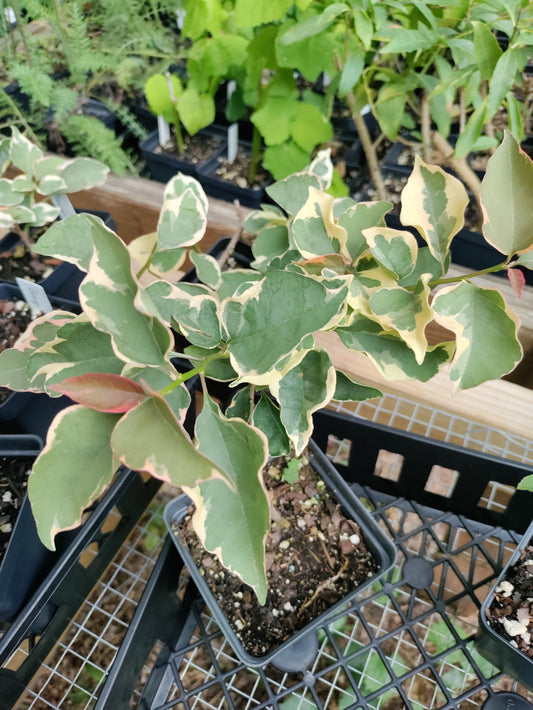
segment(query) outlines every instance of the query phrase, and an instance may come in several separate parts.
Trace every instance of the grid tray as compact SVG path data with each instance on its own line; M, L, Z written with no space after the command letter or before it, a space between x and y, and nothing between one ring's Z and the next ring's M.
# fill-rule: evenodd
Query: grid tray
M511 700L530 708L531 693L501 674L476 651L475 640L479 607L494 578L510 556L529 520L528 494L511 490L525 473L523 466L333 413L322 413L317 417L315 440L329 455L397 546L396 568L385 583L376 583L347 609L337 614L319 631L319 651L312 664L296 673L284 673L271 664L254 670L241 664L186 576L177 574L183 565L166 544L97 704L97 710L133 707L154 710L205 708L248 710L318 710L426 708L475 708L495 700L497 691L512 692ZM138 676L149 653L162 644L150 675L138 685ZM504 482L508 500L495 493L492 500L499 505L487 505L487 490ZM508 532L510 516L518 532ZM404 489L410 499L397 493ZM441 506L428 505L439 500Z

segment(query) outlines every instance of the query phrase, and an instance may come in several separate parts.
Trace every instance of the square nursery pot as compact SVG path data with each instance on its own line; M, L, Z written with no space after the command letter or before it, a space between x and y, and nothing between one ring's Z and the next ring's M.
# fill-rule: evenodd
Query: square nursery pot
M533 657L518 648L513 638L519 626L527 630L525 634L533 635L533 523L531 524L506 565L501 572L490 592L485 599L479 611L479 629L476 644L481 654L494 665L518 681L533 693ZM523 576L519 589L520 601L530 602L524 608L529 611L529 617L519 622L516 615L519 598L513 599L516 589L509 583L510 575L517 569L523 570ZM514 610L510 616L507 628L498 618L497 612L510 604ZM508 628L513 634L505 633ZM504 631L505 636L499 632Z
M165 510L165 519L170 535L191 575L200 593L209 607L216 621L230 643L239 659L251 667L264 665L271 662L282 670L289 672L304 669L316 655L318 644L317 630L324 623L324 619L342 608L362 590L384 576L392 568L395 558L395 548L364 506L318 447L311 442L310 447L310 463L324 482L333 500L340 503L342 511L346 517L358 523L364 540L376 563L377 570L351 592L275 648L262 655L252 655L243 645L222 611L193 558L177 526L185 517L191 500L183 494L169 503Z
M198 170L214 166L219 155L223 154L227 146L226 139L218 132L205 129L198 132L193 138L204 139L212 144L210 152L206 158L199 161L192 162L185 156L181 159L175 154L163 150L159 145L159 135L157 130L153 131L143 140L138 144L152 179L166 183L179 172L196 177Z
M40 542L28 497L25 494L4 555L0 563L0 623L11 620L22 606L50 566L51 561L58 555L49 550ZM11 463L16 466L26 466L30 469L42 446L42 442L38 437L23 435L0 435L0 465L8 467ZM61 550L63 538L57 542Z
M231 180L226 179L219 174L219 169L222 162L226 157L227 153L217 156L216 162L200 167L197 172L197 178L208 195L215 198L230 202L237 200L243 206L258 209L266 198L265 187L272 181L268 179L263 183L253 187L247 186L241 186ZM239 140L239 152L247 157L251 154L251 144Z

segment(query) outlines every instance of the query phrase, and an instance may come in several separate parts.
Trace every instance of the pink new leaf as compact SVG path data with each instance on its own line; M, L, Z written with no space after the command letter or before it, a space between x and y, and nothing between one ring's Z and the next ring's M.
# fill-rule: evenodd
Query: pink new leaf
M120 413L127 412L138 404L147 396L144 390L136 383L130 379L119 375L107 373L88 373L66 379L62 382L50 386L51 390L67 395L74 401L78 403L101 412L114 413Z
M507 274L513 289L519 299L521 295L525 284L525 277L523 273L520 269L509 268L507 270Z

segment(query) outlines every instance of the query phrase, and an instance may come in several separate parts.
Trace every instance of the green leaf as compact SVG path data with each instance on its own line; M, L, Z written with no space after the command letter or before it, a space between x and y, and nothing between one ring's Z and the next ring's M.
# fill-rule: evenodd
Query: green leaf
M252 409L252 393L251 386L247 385L235 393L225 412L225 415L230 418L239 418L247 422L249 421Z
M217 288L221 281L221 272L219 264L215 258L208 254L191 251L190 258L196 269L197 275L200 281L214 288Z
M253 411L252 420L253 425L262 431L265 435L268 441L269 451L269 456L275 456L288 455L291 449L291 445L285 429L281 421L281 414L279 408L265 392L262 392L260 398Z
M349 5L342 3L333 3L325 8L321 14L311 16L307 19L297 23L280 35L280 43L284 45L288 45L316 35L323 31L336 21L337 17L346 12L350 11Z
M357 316L349 327L337 329L337 333L345 346L352 350L366 354L383 377L388 380L396 380L415 379L424 382L432 378L451 358L453 351L453 343L429 347L424 360L422 364L417 363L413 350L401 339L393 333L386 331L377 323L363 316Z
M35 188L33 180L29 177L25 175L18 175L14 177L12 183L15 190L19 192L32 192Z
M169 74L168 77L162 74L154 74L145 82L144 91L150 110L157 116L161 115L167 122L173 124L176 120L176 110L175 103L170 96L169 85L170 82L175 99L184 91L180 79L174 74Z
M25 199L25 195L15 189L13 181L6 178L0 178L0 206L5 207L19 205Z
M468 196L464 185L456 178L450 175L437 166L432 166L424 163L417 154L413 170L402 193L402 204L400 217L402 224L416 227L427 242L433 256L443 264L447 255L452 238L464 225L464 212L468 203Z
M502 54L502 50L497 40L490 27L484 23L479 21L472 21L473 28L474 48L477 64L480 70L483 80L488 80L491 78L499 58Z
M28 481L28 492L39 535L44 545L50 549L54 549L54 537L60 531L74 528L81 523L83 511L91 503L98 498L111 482L117 465L110 447L111 434L120 416L115 414L106 414L78 405L63 409L55 418L48 432L47 443L35 463ZM73 474L76 482L73 486Z
M14 165L24 173L31 175L33 171L33 164L44 156L43 151L30 141L14 126L12 128L12 139L11 139L9 156Z
M317 144L325 143L333 138L333 129L331 124L324 116L317 107L311 104L303 102L298 102L294 107L290 124L290 135L299 147L306 151L311 152Z
M297 69L309 82L315 82L322 72L326 71L332 75L335 71L334 61L337 39L333 32L323 31L308 37L286 44L283 40L283 34L292 28L296 28L303 22L286 19L283 23L274 44L276 60L279 66L291 69Z
M418 253L418 247L416 239L410 232L384 227L371 227L364 230L364 234L373 255L378 262L393 275L399 279L406 278L414 269Z
M88 373L68 378L61 382L50 386L50 390L66 395L79 404L105 413L122 413L128 411L142 401L146 396L144 389L131 380L116 374L108 373Z
M195 0L195 2L188 2L182 32L183 37L189 37L193 40L197 40L207 32L216 35L220 32L227 14L219 0Z
M293 99L286 97L280 97L270 96L260 108L253 112L250 118L251 122L255 125L261 134L267 146L283 144L290 138L290 123L295 103Z
M280 257L288 251L289 247L289 241L288 230L286 226L273 226L268 228L264 228L255 238L252 245L252 250L254 257L253 267L262 272L265 268L273 258Z
M384 54L398 54L402 55L406 53L429 49L433 48L436 41L436 34L427 28L423 28L420 24L420 29L393 28L393 37L380 51Z
M174 486L195 486L199 481L214 478L220 479L221 485L226 488L231 484L223 469L196 449L177 417L163 397L155 395L144 399L141 403L124 414L115 428L110 441L115 456L125 465L134 470L143 471Z
M379 91L377 101L375 105L375 114L381 129L388 139L391 141L395 140L401 128L405 111L406 101L406 97L405 93L397 91L394 86L385 84Z
M239 419L226 419L210 397L206 395L202 410L197 420L196 431L200 450L225 471L233 483L233 489L216 479L202 483L195 489L187 491L196 504L197 509L193 517L193 526L206 549L217 555L224 566L234 572L255 590L261 605L266 601L266 578L264 556L264 540L270 524L268 497L262 479L262 471L267 459L267 443L263 434Z
M336 370L336 384L333 399L337 401L363 401L376 398L380 398L384 395L380 390L358 382L354 380L342 371Z
M45 178L49 176L60 176L60 168L66 161L65 157L55 156L45 156L33 164L33 175L36 182L38 183Z
M46 196L54 194L64 193L68 192L67 186L64 180L59 175L50 175L44 177L39 183L37 189L38 193Z
M293 458L288 461L286 466L283 471L283 480L290 485L294 484L299 478L299 473L300 469L299 462L297 458Z
M353 52L348 58L342 70L338 92L339 96L343 97L357 84L362 74L365 64L365 55Z
M268 147L265 151L263 157L263 167L271 173L276 180L280 180L290 175L294 172L298 172L302 170L307 166L310 157L309 152L302 150L293 140L288 140L281 145L273 145Z
M518 483L517 488L517 489L521 490L525 490L532 491L533 493L533 474L529 474L531 475L526 476Z
M481 200L484 212L483 234L488 242L501 252L509 256L518 252L527 251L533 244L530 210L533 203L533 162L520 148L515 138L506 129L503 141L488 161L486 173L481 186Z
M301 454L307 445L312 434L313 428L312 414L326 405L332 398L335 391L335 370L328 355L325 351L312 350L307 353L299 364L287 372L279 382L271 385L272 392L279 402L281 407L281 420L290 439L294 446L297 457Z
M487 107L487 99L485 99L470 116L464 129L459 136L455 146L454 155L458 158L462 158L472 151L475 144L481 135L486 121Z
M237 0L235 7L235 22L238 27L258 27L261 25L282 20L286 13L293 3L293 0L272 0L267 3L258 3L254 0Z
M215 119L215 103L213 98L210 94L201 93L193 87L188 86L179 97L176 105L180 119L189 134L193 135L203 128L213 123Z
M525 137L525 131L522 113L523 104L519 101L517 99L511 91L506 96L507 111L508 115L509 129L518 141L522 142Z
M522 349L517 337L518 319L509 309L502 296L497 290L481 288L466 280L456 285L445 288L438 292L433 303L435 318L439 323L456 334L456 352L451 366L450 376L458 388L465 389L492 379L498 379L512 370L522 357Z
M307 200L294 219L292 225L292 239L294 244L305 258L312 258L329 254L339 253L347 238L346 230L335 222L333 215L334 198L310 186Z
M31 221L31 226L42 226L53 222L59 215L60 209L43 201L32 206L31 210L33 214Z
M239 299L226 301L223 305L222 319L229 338L228 346L232 364L237 372L249 375L259 379L292 351L309 334L328 327L339 315L344 305L347 289L344 285L337 288L326 288L316 280L294 272L282 271L267 272L262 281L253 284Z
M515 83L519 70L519 59L517 53L509 47L501 56L498 60L489 83L489 92L487 106L487 119L495 115L495 114L500 107L505 97Z

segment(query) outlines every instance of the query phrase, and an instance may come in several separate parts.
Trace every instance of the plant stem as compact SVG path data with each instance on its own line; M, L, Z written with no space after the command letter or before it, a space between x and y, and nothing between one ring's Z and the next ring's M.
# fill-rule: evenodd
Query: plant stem
M145 263L138 272L137 271L136 278L138 279L147 271L151 264L156 250L157 244L157 239L156 239L153 246L150 254L147 259Z
M438 279L429 283L429 287L433 288L440 285L451 283L457 283L461 281L468 281L475 277L504 270L508 268L509 262L508 260L500 264L480 270L459 276Z
M21 20L19 9L16 3L12 3L12 7L15 17L16 23L16 27L19 31L23 44L27 62L29 67L33 69L33 64L31 54L27 40L26 33L25 29Z
M208 356L196 367L182 374L178 378L168 385L160 390L159 389L159 394L165 396L173 391L174 389L193 377L198 374L202 375L204 372L208 364L213 361L221 358L225 355L224 351L220 351Z
M261 135L257 127L253 124L252 143L252 147L251 154L248 177L248 182L251 187L254 184L261 155Z

